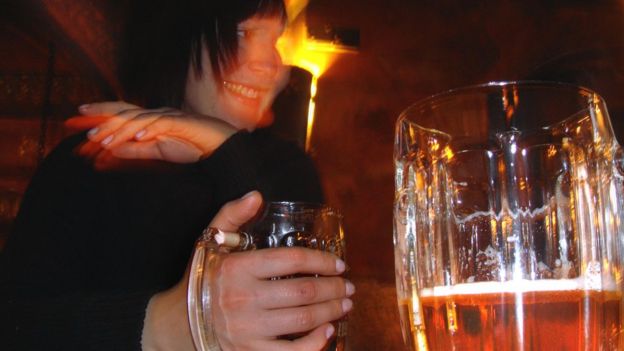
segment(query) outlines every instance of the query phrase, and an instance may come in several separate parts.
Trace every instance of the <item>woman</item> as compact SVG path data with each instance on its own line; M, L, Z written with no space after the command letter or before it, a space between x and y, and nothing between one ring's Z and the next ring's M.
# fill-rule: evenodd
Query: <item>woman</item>
M186 278L184 274L196 238L209 223L230 231L251 218L263 200L291 200L322 201L320 186L311 161L293 145L277 140L260 127L270 123L269 106L284 82L284 71L275 45L286 21L282 0L197 1L147 2L130 20L131 35L124 52L126 98L131 102L104 102L80 106L81 117L69 121L70 125L91 128L88 132L67 139L49 155L31 181L3 257L2 268L7 273L6 308L9 324L0 328L11 349L115 349L193 349L186 317ZM329 321L342 317L351 307L352 284L337 276L344 270L344 262L326 253L299 248L262 250L227 255L217 277L219 295L214 313L218 340L224 350L248 349L269 350L319 350L333 331ZM268 281L271 277L298 272L319 274L326 277ZM296 341L279 340L277 336L307 331L311 332Z

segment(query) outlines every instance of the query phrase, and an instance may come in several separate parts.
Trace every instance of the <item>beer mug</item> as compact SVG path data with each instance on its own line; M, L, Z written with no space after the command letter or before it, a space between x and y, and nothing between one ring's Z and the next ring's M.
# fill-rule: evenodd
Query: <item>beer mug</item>
M404 340L410 350L624 350L622 285L623 273L624 210L622 152L613 134L605 103L599 95L585 88L547 82L503 82L454 90L434 96L412 105L401 114L397 122L394 157L395 165L394 241L397 294Z
M226 254L232 250L250 250L281 247L305 247L330 252L345 261L345 241L341 214L336 210L326 205L316 203L296 202L268 202L260 216L245 226L238 233L225 233L213 228L207 228L196 244L194 255L192 260L188 291L188 309L191 332L196 347L199 351L220 350L219 345L213 330L211 308L211 280L221 255ZM347 328L346 318L334 322L335 331L334 337L329 340L323 351L344 351ZM294 339L303 335L286 335L279 337L285 339ZM274 277L271 280L295 278L298 276Z

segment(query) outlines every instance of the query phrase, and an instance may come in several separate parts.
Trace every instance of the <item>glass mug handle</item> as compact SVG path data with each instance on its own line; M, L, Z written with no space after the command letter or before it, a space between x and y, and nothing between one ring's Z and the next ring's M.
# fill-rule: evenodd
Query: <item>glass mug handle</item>
M211 285L214 278L215 269L219 264L222 255L232 251L242 251L247 249L252 241L248 234L240 232L234 233L222 231L216 228L208 227L204 231L196 243L191 265L187 293L187 308L190 328L194 344L199 351L221 351L215 332L211 305L212 300Z

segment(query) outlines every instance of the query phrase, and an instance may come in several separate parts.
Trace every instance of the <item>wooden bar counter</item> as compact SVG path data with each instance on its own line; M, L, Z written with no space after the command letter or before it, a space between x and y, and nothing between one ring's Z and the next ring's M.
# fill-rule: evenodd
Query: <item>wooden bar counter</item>
M406 350L401 333L395 286L394 281L388 282L383 282L372 279L360 279L354 278L352 280L356 287L356 293L353 297L354 301L354 308L349 316L347 341L346 346L347 351L397 351Z

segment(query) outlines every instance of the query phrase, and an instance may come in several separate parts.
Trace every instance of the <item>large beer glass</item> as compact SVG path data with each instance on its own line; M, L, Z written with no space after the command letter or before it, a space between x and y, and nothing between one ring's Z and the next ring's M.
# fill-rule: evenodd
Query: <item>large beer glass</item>
M622 289L623 281L624 200L621 150L613 134L605 103L596 93L583 88L555 83L511 82L495 83L450 91L416 103L402 113L396 124L394 233L395 265L398 300L404 339L410 350L567 350L624 350Z
M237 251L284 247L304 247L331 252L345 261L345 239L341 214L335 209L323 204L302 202L268 202L260 215L235 233L224 233L209 227L197 241L191 265L188 292L188 309L191 332L196 348L200 351L221 350L214 332L214 326L212 320L212 293L211 289L213 276L222 256L233 250ZM336 331L321 351L343 351L345 347L345 340L347 329L346 318L333 322ZM293 335L286 335L279 337L285 339L295 339L307 333ZM274 277L271 280L297 278L298 276Z

